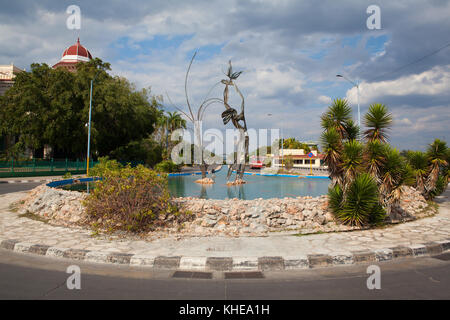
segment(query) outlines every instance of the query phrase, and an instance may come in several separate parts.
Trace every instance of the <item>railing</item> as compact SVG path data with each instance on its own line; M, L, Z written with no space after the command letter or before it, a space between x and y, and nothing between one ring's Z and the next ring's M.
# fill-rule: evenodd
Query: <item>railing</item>
M0 161L0 178L9 177L21 177L42 176L63 175L68 172L72 174L82 174L86 172L86 162L81 160L71 161L67 159L63 160L56 160L52 159L50 160L34 159L23 161L17 161L12 159L8 161ZM91 169L97 162L91 161L90 165Z

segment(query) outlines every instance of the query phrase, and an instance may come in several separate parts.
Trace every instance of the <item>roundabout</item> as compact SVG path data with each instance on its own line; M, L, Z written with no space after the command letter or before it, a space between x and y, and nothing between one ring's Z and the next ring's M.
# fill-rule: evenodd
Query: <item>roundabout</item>
M10 205L27 197L27 192L18 192L1 195L0 216L0 247L15 252L88 262L118 264L149 267L153 269L188 270L218 270L222 271L255 270L293 270L395 260L399 258L414 258L438 254L450 250L450 214L447 190L440 202L439 212L435 215L404 223L392 225L380 229L358 230L347 232L318 232L303 235L297 230L273 232L266 232L264 236L251 234L235 236L225 235L195 236L169 232L158 238L145 239L120 233L108 234L95 234L88 228L71 224L64 226L39 216L22 213Z

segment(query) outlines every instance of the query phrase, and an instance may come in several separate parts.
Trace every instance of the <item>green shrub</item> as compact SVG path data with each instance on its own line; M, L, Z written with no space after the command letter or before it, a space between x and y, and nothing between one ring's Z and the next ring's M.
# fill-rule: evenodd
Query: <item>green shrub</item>
M152 170L140 165L134 168L128 166L117 169L112 169L106 168L102 174L103 179L97 183L96 187L84 202L92 226L110 231L123 230L134 232L147 232L155 229L155 227L164 226L175 221L185 221L189 215L181 214L172 202L169 194L166 175L159 174Z
M72 176L71 172L67 172L61 177L64 179L71 179L72 177Z
M174 163L173 161L169 160L164 160L156 165L155 168L156 171L161 172L167 173L178 172L180 171L180 166Z
M384 221L386 215L385 211L379 202L378 186L374 180L369 174L364 173L359 175L353 180L348 189L345 198L339 185L329 189L329 208L342 223L354 226L364 226L370 224L378 224Z
M436 186L434 190L430 192L431 199L442 194L445 190L447 186L448 182L447 183L448 178L446 176L440 175L437 180L436 182Z
M101 157L98 159L99 161L94 167L89 170L89 176L102 177L107 174L111 174L111 172L118 171L124 167L121 164L115 160L109 160L109 156L104 156L106 157Z
M339 185L335 185L334 187L329 188L328 192L329 202L329 209L330 209L332 213L337 214L335 215L339 214L342 209L343 201L343 192L340 186Z
M293 158L291 156L287 156L284 160L284 168L287 170L285 171L290 171L293 167Z
M164 159L162 157L163 149L160 145L151 139L148 138L137 141L132 141L126 145L120 147L116 149L110 153L111 157L123 163L132 162L144 162L147 166L152 167Z

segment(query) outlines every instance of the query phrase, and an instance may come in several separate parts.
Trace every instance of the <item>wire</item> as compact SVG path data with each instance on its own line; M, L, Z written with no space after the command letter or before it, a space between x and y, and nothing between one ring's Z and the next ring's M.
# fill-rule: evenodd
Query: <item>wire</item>
M405 65L391 71L383 74L374 78L369 79L368 81L371 81L376 80L385 76L389 74L397 72L411 65L421 61L433 55L450 46L450 42L445 45L434 51L420 58Z

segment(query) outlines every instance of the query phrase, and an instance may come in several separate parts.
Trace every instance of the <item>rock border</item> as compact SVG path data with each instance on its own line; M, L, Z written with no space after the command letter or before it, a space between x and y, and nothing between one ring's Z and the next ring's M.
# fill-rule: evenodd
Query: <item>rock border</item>
M212 257L198 256L194 257L184 256L165 256L143 255L105 251L92 251L79 249L54 247L46 245L22 242L18 239L0 239L0 248L20 253L32 254L55 258L67 259L87 262L151 267L155 269L174 270L231 271L272 271L295 270L360 264L365 263L390 261L395 259L420 257L436 255L450 250L450 239L407 246L400 246L382 249L345 252L335 252L331 254L312 254L284 257L279 256L247 257Z

